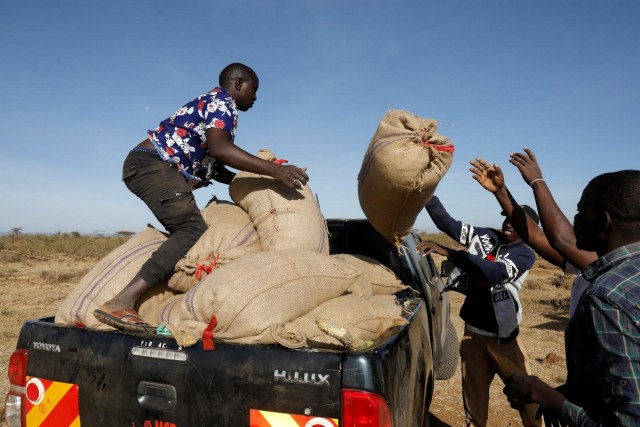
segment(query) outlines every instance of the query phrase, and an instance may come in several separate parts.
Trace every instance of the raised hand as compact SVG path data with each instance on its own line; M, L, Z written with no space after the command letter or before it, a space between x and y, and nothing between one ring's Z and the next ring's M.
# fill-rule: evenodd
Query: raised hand
M504 180L504 176L500 167L495 164L492 165L482 158L479 157L469 163L473 166L469 169L472 173L472 176L482 187L491 192L495 193L503 188L505 184Z
M511 153L509 162L518 168L524 180L528 185L532 184L534 180L539 180L543 178L541 170L537 162L535 154L529 148L524 148L524 153Z

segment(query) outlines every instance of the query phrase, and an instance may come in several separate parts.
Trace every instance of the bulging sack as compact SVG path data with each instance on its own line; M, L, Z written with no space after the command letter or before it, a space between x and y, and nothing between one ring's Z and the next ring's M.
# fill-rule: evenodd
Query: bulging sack
M150 304L147 304L139 313L144 321L152 325L166 325L179 323L179 314L180 304L186 295L183 293L174 293L172 296L162 301L157 300Z
M248 254L220 267L215 274L208 276L188 292L180 305L180 318L178 324L169 324L169 328L176 337L181 337L182 342L199 339L212 316L216 315L217 325L213 332L217 338L239 342L250 342L249 338L266 335L272 324L283 324L307 313L324 302L343 294L355 281L362 272L329 256L310 251L290 250Z
M331 256L363 272L358 278L354 287L349 290L355 293L363 296L384 295L393 295L403 290L408 288L396 275L393 271L380 262L370 257L356 254L336 254Z
M168 238L165 234L149 226L143 231L136 234L101 260L85 275L60 305L56 311L55 322L65 324L76 325L81 324L88 328L101 329L113 329L97 320L93 315L93 311L115 296L129 283L152 254ZM173 295L166 287L166 283L153 286L138 300L136 309L145 311L145 304L157 304L162 300Z
M437 122L431 119L421 118L410 112L402 110L391 110L382 118L365 154L358 177L358 193L360 205L365 215L374 228L398 248L413 226L418 215L435 191L437 185L452 163L454 147L447 137L436 134Z
M215 268L240 256L261 251L261 247L257 232L248 214L240 207L234 203L214 199L201 211L208 228L183 258L176 264L173 275L169 278L168 287L185 293L208 274L213 274Z
M329 249L327 226L318 204L308 184L299 189L291 189L271 177L247 172L240 172L234 178L229 187L229 193L233 201L243 208L248 214L257 231L263 251L271 251L295 249L309 250L328 255ZM269 150L261 150L257 156L272 163L277 157Z
M391 295L382 295L370 297L360 297L356 295L346 295L329 300L307 314L280 327L273 327L272 332L276 341L283 346L290 348L300 348L304 347L358 350L363 350L369 347L390 328L406 325L408 321L402 317L402 308L398 303L395 297Z

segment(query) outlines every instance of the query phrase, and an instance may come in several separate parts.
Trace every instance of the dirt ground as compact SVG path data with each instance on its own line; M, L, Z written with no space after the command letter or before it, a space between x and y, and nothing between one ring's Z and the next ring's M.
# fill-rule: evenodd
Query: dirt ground
M96 262L78 261L62 255L52 255L35 259L7 261L4 256L0 260L0 287L2 294L0 301L0 314L3 324L0 330L0 394L3 400L0 410L0 426L4 426L4 398L8 390L7 368L10 356L13 351L21 325L26 319L53 314L55 309L79 280ZM524 318L521 330L521 336L530 359L530 366L533 373L554 386L561 384L566 374L564 355L563 331L568 319L568 301L572 277L563 275L560 270L543 261L539 261L530 273L521 295L524 311ZM434 398L430 409L432 426L464 426L464 418L462 406L460 368L451 380L437 381ZM497 377L492 385L489 420L489 425L499 427L521 425L518 413L510 408L502 392L502 382ZM462 299L462 295L451 293L452 305L452 317L461 338L463 325L458 315ZM558 361L551 363L547 360L550 354L560 356Z

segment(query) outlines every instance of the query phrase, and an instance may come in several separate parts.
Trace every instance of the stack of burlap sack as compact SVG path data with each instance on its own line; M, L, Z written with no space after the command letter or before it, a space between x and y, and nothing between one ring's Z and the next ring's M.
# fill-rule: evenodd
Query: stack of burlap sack
M391 327L406 324L401 307L393 295L406 287L389 269L371 258L349 255L329 255L328 235L325 221L310 187L291 190L270 177L242 172L231 183L229 191L234 203L214 200L201 211L210 227L178 264L167 282L154 286L139 300L137 308L144 320L153 325L165 325L181 345L190 346L200 340L213 315L218 321L213 333L217 339L238 343L281 344L290 347L312 347L363 348ZM55 322L99 329L110 329L93 318L93 311L120 291L135 275L143 264L167 237L153 228L147 228L105 257L83 278L57 310ZM273 161L276 156L263 150L258 156Z
M407 324L395 293L407 288L389 268L367 256L340 254L330 255L326 223L310 187L290 189L270 177L244 172L236 175L228 190L233 202L214 200L201 211L209 228L178 264L166 282L153 286L139 300L136 308L146 322L155 326L165 325L181 346L190 346L199 341L215 315L216 324L212 335L226 342L252 344L278 344L291 348L331 348L364 349L390 328ZM111 329L95 319L92 313L124 288L137 273L142 265L168 236L150 227L136 235L104 258L83 278L57 310L55 322L97 329ZM396 224L406 225L387 211L407 208L406 196L397 207L395 199L372 197L367 192L399 191L383 182L389 177L381 173L380 156L391 156L377 146L397 143L398 137L389 143L381 133L382 122L367 152L359 178L359 191L365 213L376 229L393 243L400 239L404 230L393 230ZM434 136L434 124L410 133L403 131L401 139L416 140L419 153L404 146L399 150L407 152L407 161L414 164L418 153L427 165L420 178L445 174L444 153L427 145L443 142ZM400 184L406 192L429 193L428 184ZM394 122L384 126L388 133L397 134L395 127L405 119L394 118ZM270 161L276 161L275 154L263 149L257 156ZM402 166L396 170L405 172L408 167Z

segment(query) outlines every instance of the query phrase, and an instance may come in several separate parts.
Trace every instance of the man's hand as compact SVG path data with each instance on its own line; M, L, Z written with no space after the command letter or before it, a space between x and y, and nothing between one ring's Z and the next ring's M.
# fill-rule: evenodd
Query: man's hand
M508 378L505 384L503 391L507 398L512 408L513 408L521 412L526 404L535 403L532 397L532 393L535 383L538 378L530 375L517 374Z
M473 175L472 177L484 188L490 192L495 193L503 189L505 184L504 180L504 176L500 167L495 164L491 165L485 160L479 157L469 163L473 166L470 169Z
M532 181L543 178L541 170L537 162L536 157L530 149L524 148L525 153L511 153L509 162L518 168L525 182L529 185L531 185Z
M449 257L451 249L442 246L435 242L431 241L424 241L419 243L416 247L416 252L424 252L425 256L431 253L434 253L442 255L446 257Z
M309 178L306 172L306 168L300 168L296 166L292 165L278 165L275 169L272 175L273 178L279 181L289 188L295 188L299 189L308 182Z
M535 417L545 416L545 424L548 426L562 426L566 425L559 420L560 411L563 403L566 399L562 393L542 381L536 376L520 374L510 376L505 383L503 391L507 398L512 408L522 411L526 404L536 403L540 405Z

